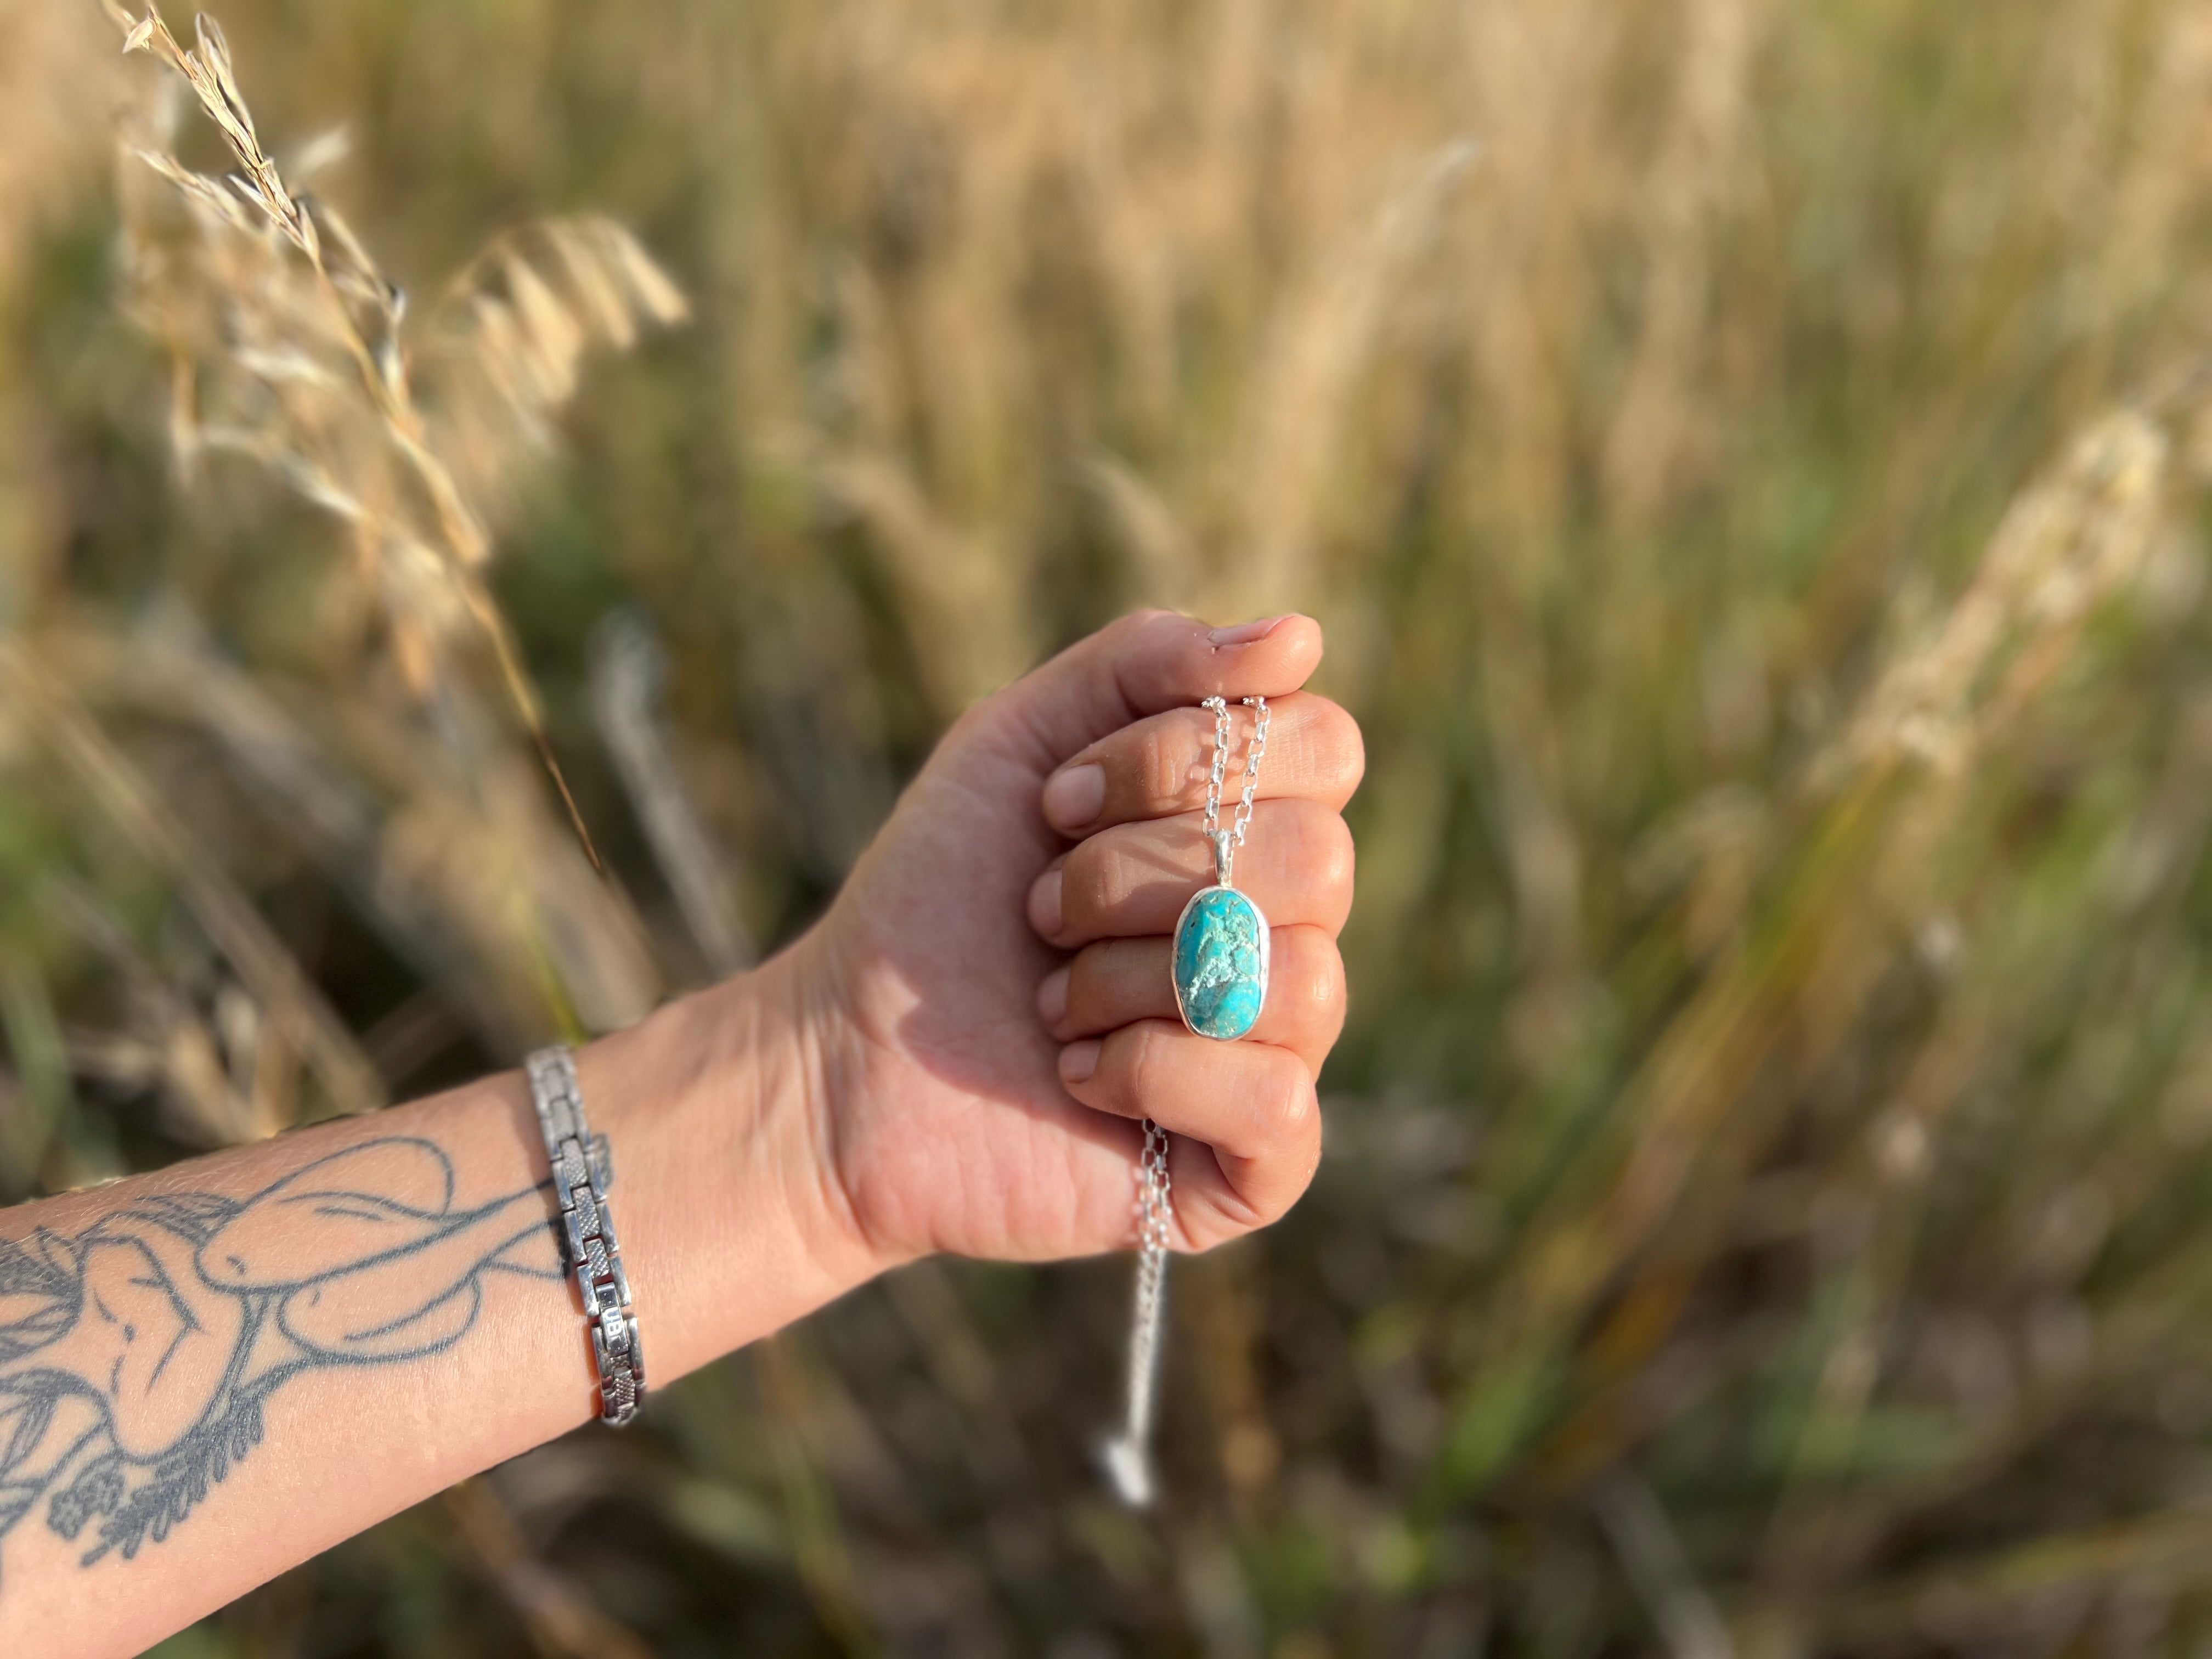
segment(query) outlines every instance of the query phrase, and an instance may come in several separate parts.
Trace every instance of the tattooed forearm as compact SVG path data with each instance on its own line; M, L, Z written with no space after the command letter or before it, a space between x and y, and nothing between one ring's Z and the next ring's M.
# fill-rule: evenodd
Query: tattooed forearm
M319 1368L395 1364L434 1353L459 1341L477 1322L486 1275L507 1273L557 1280L562 1265L544 1196L530 1187L476 1206L456 1206L452 1162L430 1139L395 1136L371 1140L310 1163L247 1198L200 1193L138 1194L71 1237L41 1227L22 1242L0 1241L0 1540L35 1515L89 1565L163 1540L264 1437L264 1402L293 1377Z

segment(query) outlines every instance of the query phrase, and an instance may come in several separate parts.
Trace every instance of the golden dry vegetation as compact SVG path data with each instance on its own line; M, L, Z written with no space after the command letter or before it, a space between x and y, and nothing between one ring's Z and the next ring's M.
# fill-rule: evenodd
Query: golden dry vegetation
M1331 1152L1315 1194L1281 1229L1182 1272L1167 1387L1168 1504L1146 1519L1109 1503L1088 1447L1112 1409L1126 1267L915 1268L667 1393L641 1433L574 1437L368 1534L176 1641L169 1654L1677 1655L2180 1653L2212 1632L2212 623L2203 603L2212 445L2212 8L2197 0L2057 0L2033 9L1761 0L1207 0L951 5L942 0L236 0L214 34L145 33L89 1L6 0L0 143L0 1196L55 1189L422 1091L741 964L805 925L951 714L1054 647L1132 604L1320 616L1332 639L1323 683L1368 732L1350 1030L1326 1078ZM609 872L594 875L549 757Z

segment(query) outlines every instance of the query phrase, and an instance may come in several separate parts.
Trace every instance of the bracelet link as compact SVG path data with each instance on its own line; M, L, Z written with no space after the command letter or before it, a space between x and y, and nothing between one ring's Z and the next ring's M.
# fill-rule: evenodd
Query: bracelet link
M583 1156L580 1140L573 1135L561 1139L557 1155L554 1160L554 1173L556 1191L564 1209L573 1205L572 1192L577 1188L588 1186L592 1179L592 1172Z
M549 1158L566 1261L580 1291L599 1383L602 1421L623 1427L636 1418L646 1386L637 1320L606 1196L613 1178L605 1137L592 1135L586 1125L572 1056L564 1046L534 1052L526 1062L532 1092Z

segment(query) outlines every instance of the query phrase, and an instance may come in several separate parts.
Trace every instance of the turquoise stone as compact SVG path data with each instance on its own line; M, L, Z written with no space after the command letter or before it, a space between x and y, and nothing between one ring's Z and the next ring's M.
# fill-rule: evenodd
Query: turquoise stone
M1188 906L1177 925L1173 945L1173 969L1179 1003L1190 1029L1203 1036L1224 1041L1242 1036L1255 1024L1263 1003L1267 955L1267 927L1254 902L1233 889L1213 887L1201 890Z

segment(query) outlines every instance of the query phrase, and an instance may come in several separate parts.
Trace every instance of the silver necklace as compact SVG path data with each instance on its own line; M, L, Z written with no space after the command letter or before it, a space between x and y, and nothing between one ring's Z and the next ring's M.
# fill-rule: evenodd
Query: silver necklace
M1243 698L1255 712L1255 728L1243 763L1241 796L1229 829L1220 824L1220 799L1231 737L1231 717L1225 700L1217 695L1202 704L1215 715L1214 746L1201 829L1213 854L1216 883L1193 895L1177 920L1171 951L1171 970L1179 1011L1187 1026L1199 1035L1226 1042L1243 1036L1256 1024L1266 994L1270 949L1269 927L1255 903L1233 886L1233 860L1247 836L1270 720L1265 697ZM1149 1507L1156 1489L1151 1449L1172 1214L1168 1133L1146 1117L1136 1174L1139 1248L1127 1367L1124 1423L1103 1448L1103 1461L1118 1496L1132 1507Z

